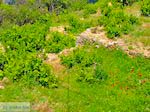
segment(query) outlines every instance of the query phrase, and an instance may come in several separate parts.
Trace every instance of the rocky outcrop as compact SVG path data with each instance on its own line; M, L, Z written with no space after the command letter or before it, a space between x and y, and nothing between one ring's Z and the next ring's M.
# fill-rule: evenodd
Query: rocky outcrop
M61 33L66 34L66 31L64 26L57 26L55 27L50 27L49 31L52 32L57 32Z
M135 44L135 43L130 44L125 42L122 38L111 39L107 38L107 37L104 30L103 31L103 27L93 27L88 29L82 33L77 37L76 46L80 46L84 45L87 41L91 43L97 43L97 44L105 46L106 48L117 47L121 48L124 51L129 55L134 56L138 55L142 55L146 57L147 58L149 58L150 56L150 47L144 47L142 43L139 43L141 42Z
M5 86L10 83L10 80L6 77L4 77L0 82L0 90L3 89L5 89Z

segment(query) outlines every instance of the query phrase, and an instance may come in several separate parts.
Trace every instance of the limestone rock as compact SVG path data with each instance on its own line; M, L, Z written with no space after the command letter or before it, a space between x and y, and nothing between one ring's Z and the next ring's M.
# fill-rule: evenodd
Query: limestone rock
M4 77L2 81L3 84L9 84L10 82L10 80L6 77Z
M0 85L0 90L3 89L4 89L6 88L2 85Z
M1 80L0 82L0 90L4 89L5 88Z

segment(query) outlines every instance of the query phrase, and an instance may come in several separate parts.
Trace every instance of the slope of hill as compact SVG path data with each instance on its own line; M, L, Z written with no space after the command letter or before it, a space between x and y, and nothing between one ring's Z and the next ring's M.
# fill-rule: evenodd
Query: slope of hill
M149 0L126 0L125 4L118 0L101 0L93 1L96 3L90 3L85 0L45 0L41 1L31 0L24 0L23 2L18 0L15 4L12 5L2 4L0 0L0 102L30 102L31 106L31 112L107 112L111 111L116 112L149 112L150 110L150 28L150 5Z

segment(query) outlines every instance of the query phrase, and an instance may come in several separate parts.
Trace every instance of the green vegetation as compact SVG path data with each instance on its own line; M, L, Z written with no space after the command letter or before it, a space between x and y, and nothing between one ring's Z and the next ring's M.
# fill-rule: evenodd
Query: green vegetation
M53 33L48 35L49 37L47 39L46 46L46 50L45 48L46 52L53 53L58 53L64 49L67 48L74 47L75 45L75 38L73 36L69 35L65 35L61 33L57 32L53 32Z
M91 27L100 26L104 28L99 32L106 33L107 38L112 39L120 38L132 43L136 42L140 42L149 47L149 39L150 35L149 30L149 24L150 20L149 15L149 0L127 0L125 4L120 0L99 0L95 3L90 3L85 0L42 0L42 2L38 2L38 0L18 0L13 4L9 5L4 3L0 0L0 102L31 102L31 111L36 112L34 106L40 105L41 107L37 112L44 112L51 110L58 112L64 111L65 112L111 112L149 112L150 108L150 93L149 89L150 83L150 59L146 58L141 55L131 57L119 48L117 47L107 48L95 42L85 42L83 46L76 46L76 39L82 32ZM47 57L48 53L57 55L59 59L58 60L52 57ZM128 46L130 50L135 49L133 45ZM132 10L133 7L134 11L128 14L128 9ZM137 16L134 12L142 12ZM5 83L4 79L8 79ZM135 6L140 8L134 8ZM43 107L46 110L42 110Z
M109 50L105 48L101 47L99 48L95 48L95 46L86 46L81 48L74 51L75 56L71 55L67 56L68 57L63 58L62 62L66 65L66 61L68 63L70 62L76 64L71 68L68 71L70 75L68 76L70 80L69 83L71 85L70 89L69 104L70 111L77 111L79 110L84 111L88 111L92 112L93 110L96 111L131 111L129 112L136 111L145 111L146 107L149 107L149 89L148 91L149 82L144 82L144 84L143 85L141 81L149 77L149 63L150 63L149 59L145 59L140 57L137 57L132 59L122 52L122 51L114 49L115 50ZM75 61L76 58L85 60L85 57L86 57L88 61L87 62L83 61L79 62ZM91 57L95 59L93 64L90 60ZM83 51L85 55L86 56L76 54L83 54L78 52ZM77 108L74 108L75 105L77 105ZM81 101L80 98L84 98ZM91 56L95 56L95 58L93 57ZM86 66L87 64L88 62L88 66ZM73 56L74 58L71 57ZM67 77L66 80L67 82Z
M143 0L143 3L141 7L142 14L146 16L150 16L150 1L149 0L145 0L144 2Z
M67 70L68 75L64 77L63 82L59 85L57 89L51 89L35 87L29 88L16 85L7 85L6 89L2 90L0 98L1 98L1 101L28 101L38 103L48 102L50 108L54 108L57 112L64 111L77 111L79 110L84 112L87 111L91 112L94 111L123 111L135 112L138 111L146 111L149 107L149 83L147 79L149 78L150 63L149 59L145 59L140 57L135 58L131 58L126 55L122 51L114 49L115 50L109 50L105 48L101 47L97 49L93 46L86 46L80 49L84 50L86 54L91 55L96 55L93 53L98 52L95 57L99 57L100 61L96 61L101 64L96 68L95 73L92 71L94 64L88 67L81 67L86 65L84 61L75 65L75 66ZM69 58L72 56L70 55L65 58ZM75 49L75 53L80 51L76 50ZM12 95L8 98L9 93ZM69 84L69 91L67 84ZM91 50L93 52L87 52ZM81 55L79 58L83 56ZM69 78L69 83L68 81Z
M103 15L105 15L101 17L99 21L101 25L104 25L108 35L108 37L112 38L114 37L118 37L122 35L123 34L127 34L132 30L134 25L137 24L138 24L138 18L132 15L129 15L125 14L123 10L121 5L116 3L115 3L111 6L107 5L110 3L108 2L106 3L101 6L102 12Z
M3 46L5 49L4 55L3 55L1 60L3 60L1 63L1 65L5 66L3 68L1 71L1 78L6 77L10 78L13 81L22 81L22 80L30 86L36 84L36 85L39 84L43 86L52 86L48 84L50 83L54 83L56 82L55 79L48 66L43 63L41 59L37 56L40 51L45 47L45 39L44 35L46 35L46 30L48 27L46 26L47 22L46 23L42 22L43 20L41 19L40 21L33 25L28 24L20 27L19 26L15 26L11 29L6 30L1 33L0 37L0 41L1 41Z
M104 73L106 72L102 70L101 65L102 61L98 54L98 51L94 49L89 49L81 48L79 49L78 49L74 52L68 56L63 56L62 59L62 64L66 65L69 68L76 67L78 68L77 72L76 72L79 76L77 80L80 81L84 81L92 83L96 81L96 82L98 81L105 80L107 77L107 73Z

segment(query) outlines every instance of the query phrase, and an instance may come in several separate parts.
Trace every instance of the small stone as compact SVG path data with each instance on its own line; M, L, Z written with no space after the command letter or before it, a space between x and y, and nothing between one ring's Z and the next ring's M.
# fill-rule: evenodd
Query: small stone
M131 55L135 56L137 53L134 51L129 51L129 55Z
M97 40L97 38L93 38L93 41L96 42Z
M50 30L50 32L54 32L65 33L65 27L63 26L55 26L57 27L52 27L48 30Z
M87 29L86 32L91 32L91 29Z
M6 88L2 85L0 85L0 90L3 89L4 89Z
M97 45L94 47L98 48L101 46Z
M104 43L105 45L106 41L102 39L98 41L100 42L99 43L103 45Z
M107 46L108 47L114 46L115 44L115 42L109 42Z
M11 81L6 77L4 77L2 81L3 84L7 84Z
M48 54L48 61L54 61L58 59L58 56L56 54L50 53L52 54Z

